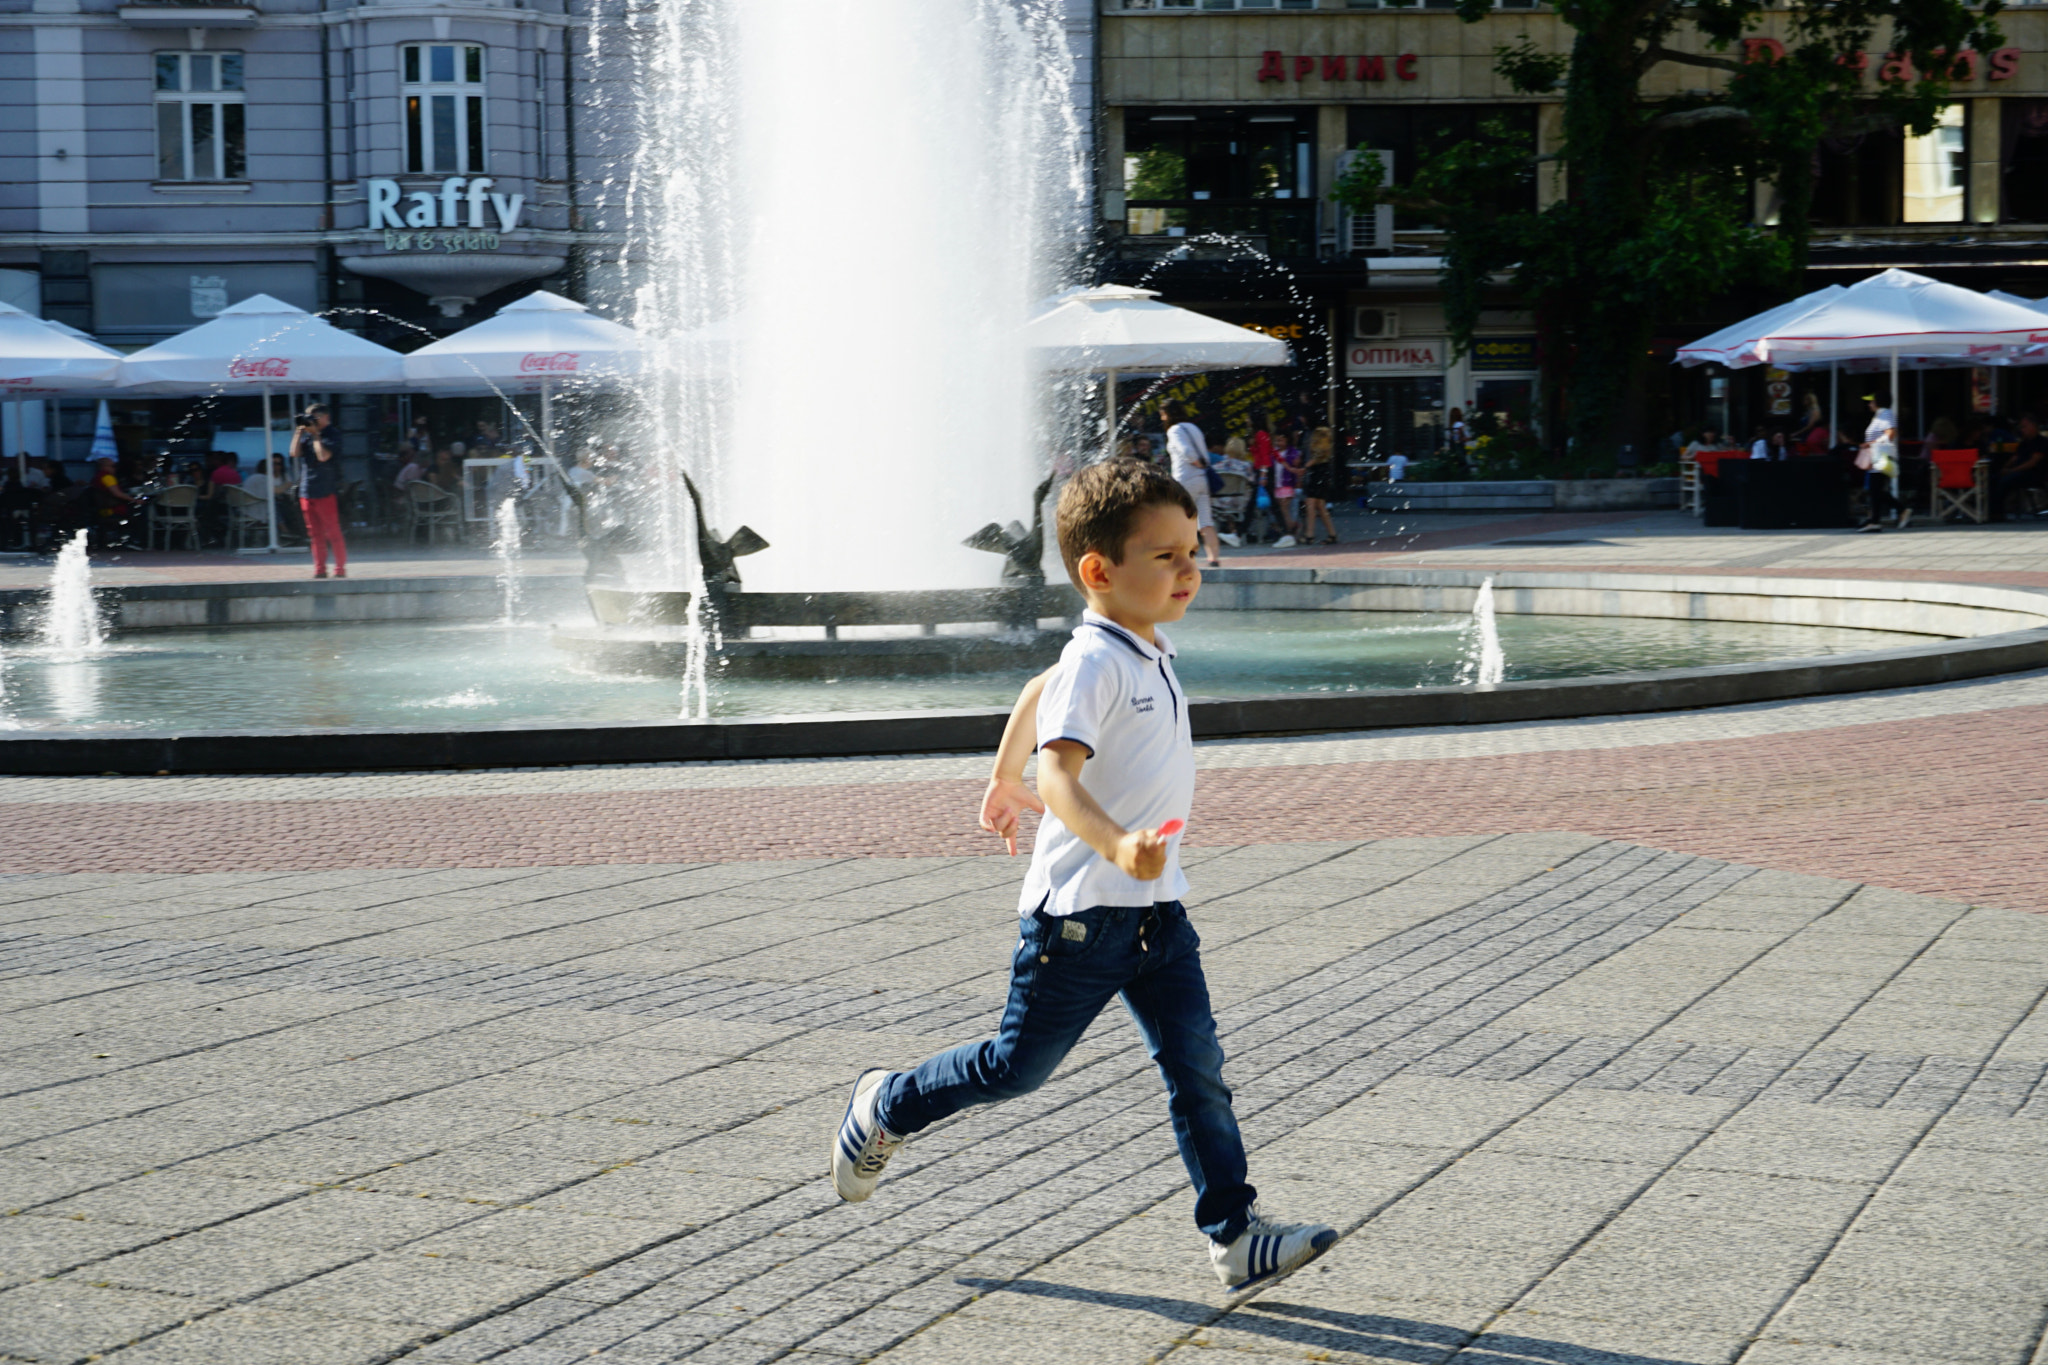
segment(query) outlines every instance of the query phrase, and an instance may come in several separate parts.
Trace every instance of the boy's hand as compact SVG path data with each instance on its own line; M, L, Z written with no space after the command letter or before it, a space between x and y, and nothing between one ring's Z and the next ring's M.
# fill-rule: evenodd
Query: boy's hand
M1152 881L1162 876L1169 842L1154 830L1135 830L1125 834L1116 842L1114 862L1119 869L1138 881Z
M1043 815L1045 806L1035 793L1019 779L991 777L983 799L979 819L980 828L1002 837L1011 856L1015 856L1019 817L1024 810L1030 810Z

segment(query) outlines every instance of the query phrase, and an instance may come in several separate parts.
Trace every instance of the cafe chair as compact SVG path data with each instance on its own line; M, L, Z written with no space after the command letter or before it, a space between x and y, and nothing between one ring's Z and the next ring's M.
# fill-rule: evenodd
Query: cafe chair
M170 550L172 538L182 534L191 550L199 550L198 489L190 485L171 485L154 494L146 505L146 545L153 549L161 535L164 550Z
M218 491L227 508L227 533L231 548L238 550L250 544L267 545L269 540L268 509L262 499L235 485L222 485Z
M455 493L444 490L425 479L407 485L406 490L411 518L408 542L416 542L421 531L426 530L429 545L436 543L440 530L445 527L458 539L461 531L461 500Z
M1929 452L1933 475L1929 481L1929 516L1938 524L1952 511L1979 525L1990 519L1991 464L1974 449L1935 449Z

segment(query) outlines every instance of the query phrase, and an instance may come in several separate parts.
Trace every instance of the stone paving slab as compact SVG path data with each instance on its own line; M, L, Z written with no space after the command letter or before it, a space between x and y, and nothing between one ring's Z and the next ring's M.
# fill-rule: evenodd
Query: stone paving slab
M985 1033L999 1014L1017 863L978 856L320 874L56 875L6 885L0 911L0 1360L556 1363L560 1361L1147 1361L1226 1351L1256 1359L1643 1365L2027 1361L2048 1349L2048 923L2005 910L1562 832L1227 845L1190 849L1191 880L1240 1115L1266 1203L1281 1216L1329 1218L1347 1237L1312 1268L1250 1296L1224 1296L1209 1274L1154 1076L1125 1017L1107 1013L1041 1092L954 1118L908 1145L869 1204L839 1205L821 1169L850 1075Z

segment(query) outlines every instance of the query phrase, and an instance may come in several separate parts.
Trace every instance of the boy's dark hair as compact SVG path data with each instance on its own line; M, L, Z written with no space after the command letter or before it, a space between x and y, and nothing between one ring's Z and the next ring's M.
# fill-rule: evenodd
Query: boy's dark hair
M1139 514L1148 507L1170 505L1196 517L1195 503L1189 492L1160 467L1140 461L1118 458L1086 466L1070 479L1060 494L1056 515L1058 545L1070 580L1079 588L1078 563L1084 555L1096 551L1119 565Z

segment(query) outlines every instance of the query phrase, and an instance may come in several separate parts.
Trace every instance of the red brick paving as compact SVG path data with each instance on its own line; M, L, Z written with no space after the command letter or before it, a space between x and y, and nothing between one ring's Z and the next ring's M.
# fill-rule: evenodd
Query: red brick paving
M1244 843L1557 830L1594 834L1716 858L2033 911L2048 911L2040 859L2048 844L2048 705L1751 738L1479 757L1214 770L1202 774L1189 839L1202 843ZM939 780L857 785L334 801L219 801L0 807L0 870L170 872L653 863L848 855L887 856L988 854L993 841L972 826L978 781ZM81 833L119 828L119 839Z

